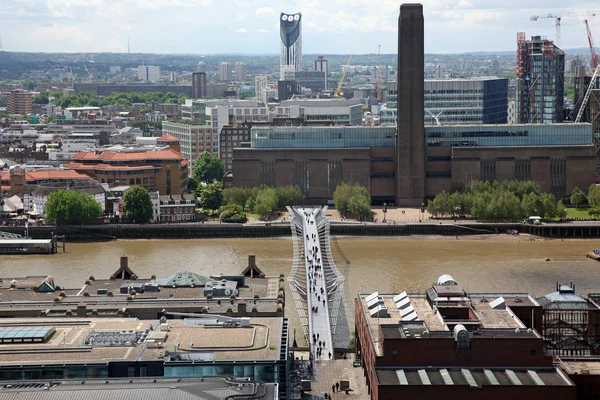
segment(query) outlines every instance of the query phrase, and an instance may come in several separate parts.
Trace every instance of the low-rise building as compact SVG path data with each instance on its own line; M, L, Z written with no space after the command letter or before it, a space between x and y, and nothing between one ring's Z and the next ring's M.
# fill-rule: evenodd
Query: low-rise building
M48 201L49 196L56 191L63 190L75 191L79 193L85 193L91 195L102 208L103 213L106 208L106 192L102 186L95 179L87 179L80 179L67 182L44 183L35 185L25 185L22 190L24 210L40 216L45 216L45 207Z
M166 146L142 147L132 146L128 147L120 146L115 146L91 151L83 151L73 156L71 162L66 165L80 172L85 173L95 178L101 183L107 183L110 187L122 185L135 185L144 187L148 190L168 194L179 194L187 191L188 173L188 162L179 152Z
M562 370L553 365L553 360L544 350L544 342L540 334L521 320L520 316L535 315L541 305L529 294L467 294L451 276L443 275L423 294L409 294L403 292L386 295L376 292L369 295L360 295L355 301L356 349L364 371L372 400L407 398L436 398L441 396L465 399L495 399L523 397L542 399L575 399L577 394L576 386Z
M319 125L328 125L332 124L337 125L354 125L358 126L362 125L363 106L359 100L334 99L300 99L296 100L282 100L280 104L275 108L275 116L287 118L304 118L308 124Z
M160 222L193 222L197 220L196 206L195 199L193 194L182 194L178 195L164 195L159 196L159 218Z

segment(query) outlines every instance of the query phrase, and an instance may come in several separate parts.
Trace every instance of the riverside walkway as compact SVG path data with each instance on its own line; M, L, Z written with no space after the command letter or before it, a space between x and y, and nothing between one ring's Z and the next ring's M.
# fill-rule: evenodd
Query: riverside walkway
M315 360L328 360L333 352L333 340L341 299L344 279L336 268L331 252L329 237L329 220L325 215L327 207L294 207L289 209L291 217L290 221L294 243L294 260L291 274L288 279L292 289L292 294L299 312L305 336L311 350L311 357Z

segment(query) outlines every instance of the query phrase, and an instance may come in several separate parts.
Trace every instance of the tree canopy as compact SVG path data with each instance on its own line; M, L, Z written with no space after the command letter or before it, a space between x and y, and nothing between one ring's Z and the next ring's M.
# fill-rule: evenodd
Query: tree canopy
M49 195L45 208L46 219L58 225L73 224L79 224L93 220L99 217L102 213L102 207L90 194L82 193L72 190L59 190Z
M366 188L357 183L349 184L343 182L337 186L334 195L334 201L336 209L342 216L346 216L350 213L360 220L366 220L370 218L371 214L371 203L368 191Z
M216 210L220 208L223 201L223 187L221 183L216 182L209 184L205 187L200 190L200 200L199 204L202 209L207 210Z
M125 191L123 198L123 208L125 215L125 219L134 222L141 223L145 223L151 220L153 216L152 201L149 193L145 188L138 186L133 186Z
M533 181L514 181L486 182L476 181L463 190L450 193L443 191L432 200L428 201L427 211L435 217L444 216L456 217L462 215L469 215L481 220L494 221L507 220L514 221L523 219L529 216L540 216L544 218L553 218L559 215L556 198L551 193L541 193L538 185Z
M221 182L225 174L224 165L220 159L216 156L214 156L207 152L203 152L196 160L194 163L193 173L193 177L196 181L208 183Z
M271 213L277 208L278 202L277 196L275 190L271 188L267 187L260 190L259 191L255 199L254 212L259 215L263 218L270 217Z
M577 208L579 208L587 202L587 198L585 194L582 190L577 187L573 189L570 199L571 204L575 206Z

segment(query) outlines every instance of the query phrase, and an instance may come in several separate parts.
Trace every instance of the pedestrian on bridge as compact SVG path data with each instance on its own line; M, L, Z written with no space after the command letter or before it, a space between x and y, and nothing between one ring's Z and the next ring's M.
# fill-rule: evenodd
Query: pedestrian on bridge
M323 299L323 305L325 308L325 299Z
M332 387L332 392L335 393L335 388L336 390L335 385L336 384L333 384Z

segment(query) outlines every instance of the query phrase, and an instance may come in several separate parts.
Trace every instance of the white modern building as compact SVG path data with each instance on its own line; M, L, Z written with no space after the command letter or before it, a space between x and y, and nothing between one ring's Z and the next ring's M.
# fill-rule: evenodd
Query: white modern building
M229 81L231 77L231 64L228 62L221 62L219 72L219 80L222 81Z
M188 124L163 121L162 126L163 135L171 135L179 139L181 153L184 158L190 162L189 172L193 171L193 165L198 156L204 152L219 156L219 133L218 129L206 124L204 125L192 125Z
M235 67L235 81L240 82L244 82L246 79L246 64L243 62L236 62Z
M283 100L275 109L275 116L283 118L302 118L309 124L359 125L362 125L362 110L363 106L359 99L296 99L292 100Z
M206 67L205 62L201 61L197 64L196 68L196 72L206 72Z
M161 75L159 66L138 66L138 79L145 82L158 82L160 79L160 75Z
M281 43L280 66L289 65L294 66L294 71L298 72L302 70L302 13L291 14L281 13L280 18L280 33Z

